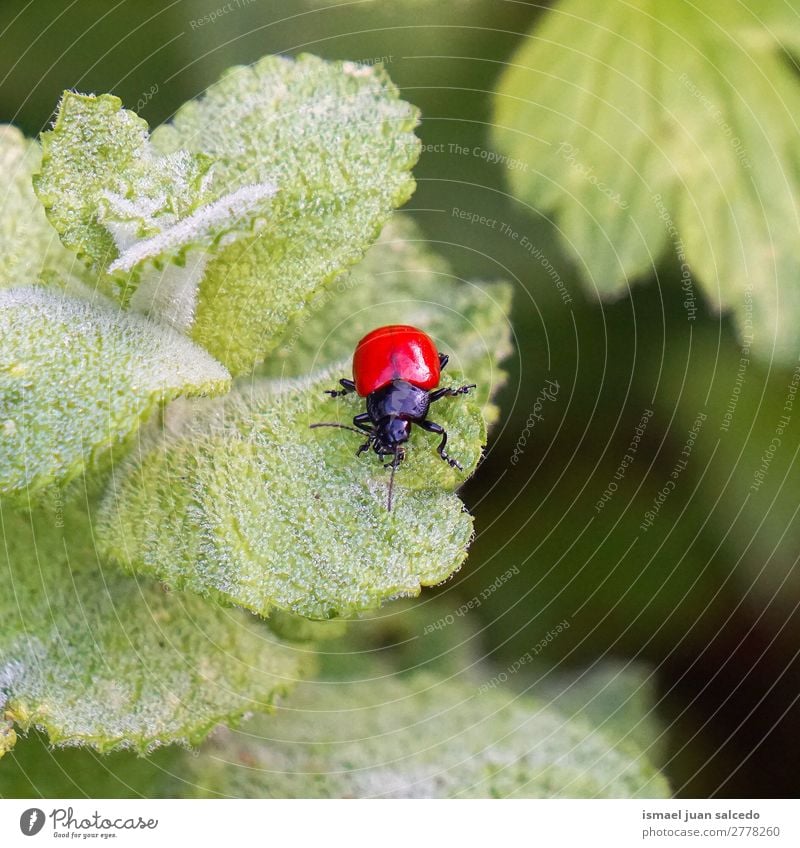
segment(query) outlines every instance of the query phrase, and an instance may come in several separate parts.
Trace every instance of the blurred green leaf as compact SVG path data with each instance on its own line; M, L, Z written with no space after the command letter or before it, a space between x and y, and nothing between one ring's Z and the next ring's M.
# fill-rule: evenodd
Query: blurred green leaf
M121 746L143 750L171 742L196 743L221 721L234 721L250 711L269 709L276 696L289 690L304 668L302 655L278 642L257 620L241 612L226 610L192 596L170 593L150 581L141 582L114 572L101 571L93 543L93 530L89 514L79 500L64 503L56 490L49 509L31 513L3 511L4 544L0 580L4 587L0 599L0 709L25 732L31 728L45 730L53 744L85 744L104 752Z
M348 621L344 619L319 621L313 620L278 609L273 609L269 615L266 623L272 631L283 640L302 643L334 640L338 640L346 633Z
M457 677L476 681L480 678L482 649L480 637L473 626L475 622L461 616L454 616L453 611L444 600L429 593L424 593L418 600L400 599L380 609L362 613L358 618L348 621L347 633L319 651L320 675L324 678L339 680L351 679L356 680L415 674L421 672L434 673L443 678ZM451 584L446 591L454 591Z
M452 584L437 594L428 593L419 600L395 603L351 622L344 637L326 645L320 656L322 678L364 681L389 675L429 673L481 687L494 680L492 688L498 687L497 673L506 671L501 688L532 696L566 716L588 722L634 756L643 753L652 763L663 760L667 735L654 709L657 698L654 674L642 663L605 660L580 668L551 663L543 650L512 675L503 665L486 661L492 654L492 632L479 612L487 595L467 596L459 584Z
M795 242L798 223L797 134L800 88L778 40L797 44L800 18L788 14L778 0L731 4L718 0L700 7L685 0L659 4L613 0L600 6L581 0L564 0L554 6L516 54L502 78L497 92L494 137L502 150L523 164L508 173L515 194L556 218L565 244L590 288L600 296L619 295L636 278L652 271L656 259L670 246L686 270L675 296L684 298L693 317L697 304L693 272L712 305L733 312L742 336L751 336L760 355L792 359L799 343L800 289L796 284ZM782 24L773 34L768 25L777 18Z
M103 303L84 300L36 287L0 290L0 430L3 436L0 457L0 492L17 497L35 492L54 480L68 481L86 467L88 463L122 442L161 401L182 394L220 393L228 388L230 378L225 369L203 350L170 329Z
M569 719L542 701L498 691L479 693L476 687L419 673L411 678L302 684L298 689L291 710L281 710L268 726L256 720L240 732L222 731L206 749L207 755L192 763L193 796L208 797L338 798L343 797L505 798L510 797L669 797L668 784L641 755L624 751L582 719Z
M656 765L663 759L666 746L666 733L653 708L658 699L654 674L644 664L614 660L604 660L582 669L565 669L542 664L537 670L527 675L523 685L525 692L536 696L570 718L580 718L592 724L609 739L614 739L620 750L626 750L633 755L640 753Z

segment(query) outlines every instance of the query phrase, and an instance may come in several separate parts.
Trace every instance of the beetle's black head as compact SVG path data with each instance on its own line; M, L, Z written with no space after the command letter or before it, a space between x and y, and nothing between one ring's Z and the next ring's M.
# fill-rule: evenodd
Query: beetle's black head
M373 448L378 455L396 455L399 460L403 460L405 452L402 446L409 439L411 428L411 422L403 419L392 416L386 418L376 426L373 441Z

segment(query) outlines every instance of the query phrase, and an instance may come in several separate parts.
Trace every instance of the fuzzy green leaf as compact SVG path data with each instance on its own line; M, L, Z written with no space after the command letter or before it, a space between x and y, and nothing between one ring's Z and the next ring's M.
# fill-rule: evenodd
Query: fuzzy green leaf
M670 797L667 783L642 755L621 749L584 719L569 719L543 701L497 690L481 693L473 686L422 674L411 678L302 684L287 711L281 709L268 725L254 720L241 732L223 731L207 746L207 755L193 762L192 778L196 794L206 797L340 798L345 797L501 798L518 797Z
M227 242L262 225L275 188L274 184L246 185L231 193L213 197L209 192L209 157L182 151L163 156L151 144L147 124L134 113L123 109L119 99L110 95L90 96L65 92L53 130L42 135L43 151L41 173L34 178L37 194L64 243L88 261L104 291L158 317L182 331L192 323L196 289L211 250L224 238Z
M632 279L647 274L669 246L687 273L671 296L686 300L689 318L696 308L693 273L709 301L718 308L732 311L743 336L752 335L755 349L791 360L800 344L800 303L795 250L800 204L796 115L800 112L800 85L776 38L795 46L800 38L800 18L780 0L729 3L719 0L699 6L686 0L657 4L615 0L599 5L580 0L565 0L555 5L513 58L500 83L496 103L494 139L500 148L522 164L508 174L514 193L540 209L554 213L565 244L591 288L601 297L623 293Z
M457 497L449 493L475 468L486 437L479 406L469 398L445 399L438 404L436 416L451 434L452 454L464 463L465 475L443 463L433 449L435 436L419 431L412 436L408 456L397 473L393 511L387 511L388 473L374 455L353 455L363 439L343 430L309 429L313 422L347 420L358 408L358 399L334 400L323 395L346 366L304 381L259 381L215 402L172 404L166 423L172 432L117 469L99 519L98 540L106 555L125 567L158 577L171 585L216 596L266 616L275 607L315 619L351 614L393 597L418 594L421 586L443 582L464 561L473 522ZM457 382L452 374L444 384Z
M111 95L82 95L67 91L63 95L53 130L42 135L43 154L40 174L34 180L36 191L63 243L86 259L97 273L105 272L124 250L139 241L159 235L189 214L205 199L205 174L210 163L201 157L183 152L161 157L150 145L147 123L132 112L121 108L121 100ZM130 270L132 266L125 264L122 270Z
M0 722L0 759L15 746L17 739L16 733L10 720L2 719Z
M85 508L63 500L56 489L46 511L2 513L4 542L0 566L0 702L0 709L24 731L34 726L47 732L53 744L86 744L103 751L123 746L141 750L173 742L196 743L221 721L236 721L246 712L270 708L275 696L289 689L301 671L301 654L281 644L254 618L190 596L167 592L153 581L138 581L114 571L102 571L94 548L91 523Z
M483 405L484 418L491 424L499 413L489 399L504 382L505 376L497 365L511 353L509 314L511 306L511 287L502 283L482 284L460 280L444 259L426 249L424 236L408 216L395 215L385 227L378 241L367 253L363 262L315 297L285 332L276 351L259 372L272 377L299 376L350 357L359 339L372 329L395 320L424 328L450 357L449 369L456 369L468 375L477 385L476 396Z
M248 371L276 346L288 320L295 316L314 293L363 256L392 209L407 201L415 186L409 171L417 159L420 144L411 131L418 120L416 110L400 98L383 70L349 63L329 63L309 55L298 58L266 57L253 66L233 68L201 98L182 107L172 123L153 132L153 144L166 156L186 150L208 155L214 163L211 191L216 197L250 184L273 183L278 187L265 228L249 237L241 238L216 252L205 267L199 287L191 335L236 373Z
M50 280L55 272L72 285L79 286L82 279L89 282L83 266L72 253L63 246L34 193L31 180L34 172L39 166L41 153L38 143L28 140L14 127L0 124L0 289L33 283L40 279Z
M183 393L196 394L217 393L228 388L229 376L224 368L204 351L170 329L102 303L94 303L37 287L0 290L0 493L18 496L35 492L53 480L69 480L92 461L126 438L159 402Z

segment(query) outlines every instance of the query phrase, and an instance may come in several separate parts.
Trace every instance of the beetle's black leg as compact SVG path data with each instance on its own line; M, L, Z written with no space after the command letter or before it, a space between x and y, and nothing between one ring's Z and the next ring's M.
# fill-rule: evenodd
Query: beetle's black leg
M426 431L440 434L442 438L437 450L441 458L453 467L463 470L459 462L448 455L444 449L447 443L448 435L442 426L434 422L429 420L424 420L417 423Z
M438 353L440 370L444 369L449 361L449 355L441 353Z
M364 452L368 450L372 444L374 433L374 429L368 413L361 413L353 417L353 424L358 428L369 434L369 438L358 449L355 456L359 456Z
M471 389L476 388L476 384L470 384L455 388L441 388L430 392L428 398L429 402L431 403L444 397L451 397L463 394L467 394Z
M374 429L372 422L368 413L365 412L355 415L352 420L354 425L363 431L371 434Z
M340 390L325 390L326 393L333 397L343 396L351 393L355 391L355 383L351 380L343 378L338 381L344 388Z

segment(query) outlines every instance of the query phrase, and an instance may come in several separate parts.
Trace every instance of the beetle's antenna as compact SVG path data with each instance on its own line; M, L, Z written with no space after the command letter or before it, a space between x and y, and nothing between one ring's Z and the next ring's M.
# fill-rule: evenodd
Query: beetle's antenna
M324 422L322 423L315 423L308 426L311 428L328 427L332 427L344 429L349 430L358 434L363 435L364 431L358 429L350 426L338 423L328 422Z
M387 507L387 511L391 513L392 507L392 502L393 490L395 475L398 463L398 454L397 449L395 449L393 462L392 463L388 492Z

